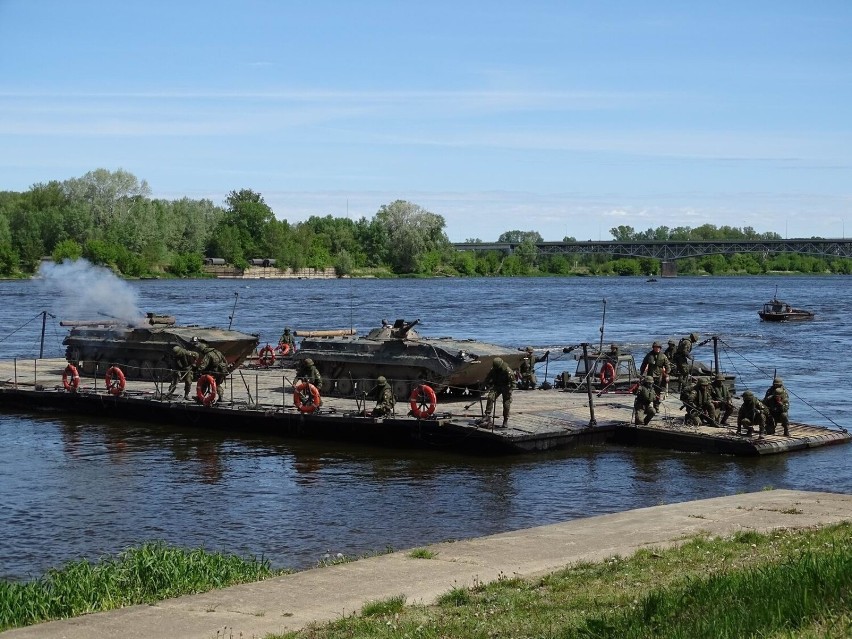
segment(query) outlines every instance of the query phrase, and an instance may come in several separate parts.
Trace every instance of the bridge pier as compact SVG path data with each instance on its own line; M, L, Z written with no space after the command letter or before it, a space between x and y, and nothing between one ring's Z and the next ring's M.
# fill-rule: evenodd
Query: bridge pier
M673 261L661 261L661 277L677 277L677 270L676 261L672 260Z

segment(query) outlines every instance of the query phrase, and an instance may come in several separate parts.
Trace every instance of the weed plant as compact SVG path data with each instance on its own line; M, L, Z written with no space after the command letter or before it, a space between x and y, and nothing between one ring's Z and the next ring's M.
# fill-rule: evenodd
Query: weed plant
M310 639L413 637L427 639L458 637L489 639L494 637L610 639L635 638L684 639L719 639L749 637L780 639L836 639L852 637L852 524L841 524L816 530L778 531L765 535L749 531L726 538L697 537L676 548L664 550L641 550L629 558L613 557L598 563L581 563L537 580L503 579L469 589L454 587L433 606L409 606L382 613L372 608L371 615L348 618L275 637Z
M202 549L183 549L170 547L161 542L153 542L125 551L116 557L103 559L95 564L82 560L71 562L58 569L52 569L40 578L24 583L0 582L0 630L143 603L149 603L182 595L198 593L235 584L261 580L282 572L271 570L268 560L254 558L246 559L237 556L208 552Z

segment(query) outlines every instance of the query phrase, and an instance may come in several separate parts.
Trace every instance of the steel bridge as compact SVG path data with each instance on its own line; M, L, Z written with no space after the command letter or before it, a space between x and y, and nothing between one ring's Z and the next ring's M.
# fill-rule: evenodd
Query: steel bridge
M715 254L758 253L766 254L789 253L803 254L824 257L835 257L852 258L852 239L840 239L803 238L778 240L713 240L691 241L650 240L646 241L594 241L564 242L542 242L534 244L541 255L569 255L592 254L625 257L642 257L670 261L683 258L705 256ZM453 243L454 248L460 251L498 251L513 253L522 243Z
M674 262L678 259L718 254L753 253L769 254L790 253L809 255L820 257L852 258L852 239L793 238L780 240L718 240L684 241L658 240L633 241L542 242L534 244L541 255L583 255L592 254L622 257L650 258L662 260L664 274L675 275L676 269ZM522 243L510 242L506 243L453 243L458 251L499 251L511 254Z

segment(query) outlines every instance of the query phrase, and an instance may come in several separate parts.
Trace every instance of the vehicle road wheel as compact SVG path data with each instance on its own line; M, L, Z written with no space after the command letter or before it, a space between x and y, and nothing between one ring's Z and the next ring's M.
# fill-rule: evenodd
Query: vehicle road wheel
M407 380L396 380L392 382L392 387L395 399L398 401L407 401L411 392L411 383Z
M338 395L342 397L351 397L354 389L354 386L351 379L347 377L342 377L338 379L336 384Z

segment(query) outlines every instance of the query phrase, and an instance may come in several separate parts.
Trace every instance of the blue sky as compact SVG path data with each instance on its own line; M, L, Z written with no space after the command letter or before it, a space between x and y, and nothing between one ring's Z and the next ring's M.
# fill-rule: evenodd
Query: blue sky
M312 215L372 217L381 205L404 198L444 217L450 240L493 239L506 230L538 230L545 239L610 239L609 229L622 223L638 228L711 224L773 230L789 237L852 235L852 4L848 0L804 2L472 2L356 2L0 0L0 190L24 191L35 183L79 177L94 168L124 169L147 181L155 198L208 198L221 205L229 191L247 188L261 193L278 217L294 222Z

